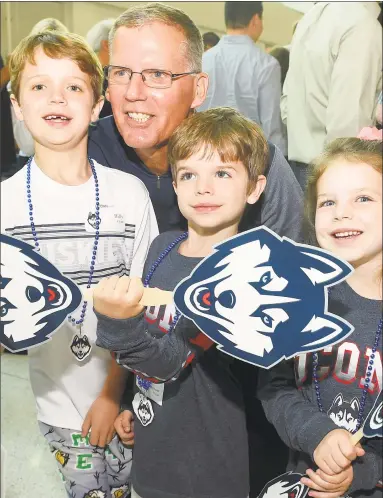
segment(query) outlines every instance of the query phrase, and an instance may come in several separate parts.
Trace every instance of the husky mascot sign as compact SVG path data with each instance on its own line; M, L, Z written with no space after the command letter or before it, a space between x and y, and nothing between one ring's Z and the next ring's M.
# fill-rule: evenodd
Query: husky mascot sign
M303 485L299 480L304 477L301 473L288 472L275 478L266 484L258 498L276 498L280 497L291 498L305 498L309 492L309 488Z
M280 361L302 353L319 350L342 340L353 331L353 327L346 321L327 311L327 288L345 279L352 272L352 267L324 250L310 246L296 243L286 238L281 238L266 227L260 227L230 238L215 247L215 252L199 263L190 275L175 288L174 302L181 313L193 321L199 329L215 342L222 351L239 359L267 369Z
M16 352L36 346L47 341L49 337L76 308L80 305L82 297L80 290L72 281L62 275L55 266L35 251L32 246L7 235L1 234L0 307L0 341L9 351Z

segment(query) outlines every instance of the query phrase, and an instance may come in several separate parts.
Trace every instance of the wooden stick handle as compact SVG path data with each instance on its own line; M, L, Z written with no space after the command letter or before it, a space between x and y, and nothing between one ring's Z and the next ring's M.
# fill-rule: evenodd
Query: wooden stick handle
M166 291L156 288L152 288L146 287L144 291L143 295L139 303L143 306L154 306L170 304L173 302L173 291ZM90 301L93 296L93 289L87 289L83 294L85 300Z
M361 427L358 431L351 436L351 441L353 445L355 445L362 439L363 435L363 427Z
M173 291L167 291L156 288L146 287L144 291L143 295L139 303L143 306L152 306L172 304L173 300Z

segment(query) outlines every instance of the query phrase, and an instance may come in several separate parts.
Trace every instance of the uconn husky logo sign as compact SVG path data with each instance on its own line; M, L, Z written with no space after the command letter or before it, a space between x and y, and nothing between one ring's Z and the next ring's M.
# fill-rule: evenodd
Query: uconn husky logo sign
M80 305L82 297L79 289L73 282L65 277L48 261L36 252L31 245L1 233L0 238L1 242L0 301L0 341L9 351L16 352L36 346L48 340L49 336L58 328L68 315Z
M219 345L219 349L232 356L264 368L269 368L285 358L289 358L301 353L318 350L342 340L354 330L349 323L327 311L327 287L336 284L348 276L352 270L349 265L323 250L297 243L285 238L281 238L265 227L260 227L231 238L215 247L215 252L200 263L188 278L184 279L176 288L174 300L179 311L194 322L198 328Z
M265 485L258 498L276 498L280 497L291 498L305 498L309 492L309 488L300 483L300 479L305 476L299 473L288 472L275 478Z

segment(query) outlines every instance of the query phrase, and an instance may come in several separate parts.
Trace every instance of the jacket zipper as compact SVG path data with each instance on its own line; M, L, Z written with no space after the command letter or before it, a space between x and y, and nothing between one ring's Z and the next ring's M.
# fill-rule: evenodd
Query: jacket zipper
M161 176L157 175L157 189L160 189L160 177Z

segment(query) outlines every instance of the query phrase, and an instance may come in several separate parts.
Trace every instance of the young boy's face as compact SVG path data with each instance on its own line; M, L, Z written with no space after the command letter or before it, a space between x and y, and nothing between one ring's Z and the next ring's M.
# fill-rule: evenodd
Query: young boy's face
M198 228L207 230L216 229L216 231L238 224L245 209L247 203L254 204L258 199L264 189L266 182L265 176L260 175L254 188L249 194L249 186L248 175L244 165L240 162L223 163L216 151L209 160L202 158L200 153L192 155L189 159L178 162L176 178L173 184L177 195L179 208L189 223Z
M21 75L19 102L12 96L12 101L17 118L25 123L36 142L48 148L57 147L61 150L71 149L86 137L89 123L97 119L102 106L103 98L95 104L89 75L82 72L76 63L69 59L51 59L39 46L34 53L35 65L27 62Z

